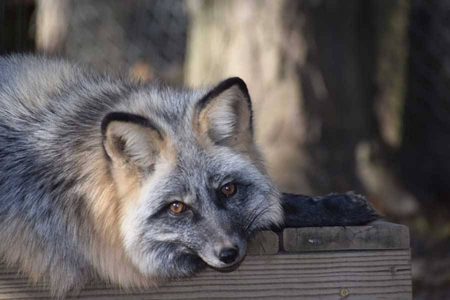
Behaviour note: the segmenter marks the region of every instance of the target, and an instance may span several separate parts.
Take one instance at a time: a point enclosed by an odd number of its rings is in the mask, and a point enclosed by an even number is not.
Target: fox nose
[[[227,264],[234,262],[238,256],[239,251],[237,250],[239,249],[232,247],[234,248],[224,248],[220,251],[219,256],[220,261]]]

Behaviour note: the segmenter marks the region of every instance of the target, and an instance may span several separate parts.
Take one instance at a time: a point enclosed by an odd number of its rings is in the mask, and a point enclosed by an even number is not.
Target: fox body
[[[0,59],[0,255],[7,263],[17,265],[34,280],[46,280],[55,294],[60,295],[73,288],[81,287],[87,279],[97,276],[124,287],[149,287],[162,280],[190,275],[207,265],[223,271],[234,267],[245,257],[247,240],[255,231],[283,221],[280,194],[267,176],[253,139],[251,102],[245,83],[237,78],[228,79],[208,91],[169,87],[158,83],[146,85],[99,74],[62,60],[28,56],[11,56]]]

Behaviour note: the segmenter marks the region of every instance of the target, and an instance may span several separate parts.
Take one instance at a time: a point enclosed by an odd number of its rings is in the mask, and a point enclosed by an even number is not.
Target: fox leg
[[[282,200],[282,204],[285,215],[285,220],[284,227],[307,227],[330,226],[340,226],[363,225],[380,218],[366,199],[362,196],[352,192],[348,192],[343,194],[334,193],[323,196],[314,197],[308,196],[283,193]]]

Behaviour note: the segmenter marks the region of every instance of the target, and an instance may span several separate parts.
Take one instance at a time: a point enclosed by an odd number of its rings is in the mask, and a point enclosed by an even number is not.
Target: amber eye
[[[229,198],[236,194],[237,190],[237,188],[236,184],[232,183],[228,183],[224,185],[220,188],[221,195],[222,194],[225,198]]]
[[[172,202],[169,206],[170,212],[175,215],[178,215],[184,212],[188,209],[187,205],[182,202],[178,201],[174,201],[176,202]]]

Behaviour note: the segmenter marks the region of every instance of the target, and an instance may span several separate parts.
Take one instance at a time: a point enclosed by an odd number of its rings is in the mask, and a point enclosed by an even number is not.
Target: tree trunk
[[[372,89],[373,69],[372,26],[366,22],[369,18],[367,4],[363,1],[332,1],[190,1],[191,26],[187,60],[186,81],[192,85],[216,82],[228,76],[238,75],[246,81],[253,97],[258,141],[261,145],[267,159],[270,173],[283,190],[300,193],[318,193],[362,188],[355,172],[355,153],[358,143],[373,136]]]
[[[306,50],[301,31],[302,24],[297,24],[300,28],[287,33],[284,16],[287,5],[286,1],[190,1],[191,23],[186,72],[186,82],[192,85],[213,84],[227,77],[236,75],[242,77],[248,84],[254,103],[257,139],[262,146],[269,163],[269,171],[285,190],[295,192],[311,192],[312,190],[304,172],[308,158],[303,146],[306,136],[305,112],[301,104],[302,94],[297,67],[306,61]],[[304,20],[304,16],[299,15],[299,20]],[[291,37],[286,39],[287,34]]]
[[[450,190],[449,180],[450,176],[450,43],[448,36],[450,25],[448,17],[450,13],[450,5],[448,1],[434,1],[414,0],[412,4],[410,35],[409,84],[404,119],[403,142],[401,152],[402,172],[410,188],[421,198],[425,200],[439,200],[449,206]]]

